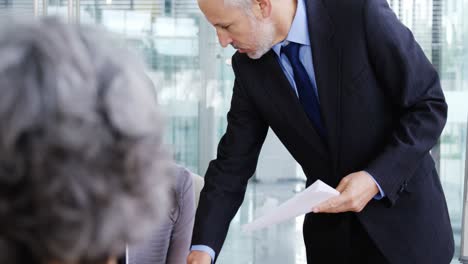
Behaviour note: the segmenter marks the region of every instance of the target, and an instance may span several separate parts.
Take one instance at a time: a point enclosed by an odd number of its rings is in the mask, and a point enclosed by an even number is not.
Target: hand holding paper
[[[244,232],[250,232],[273,225],[312,211],[312,208],[328,199],[339,195],[339,192],[318,179],[316,182],[303,191],[277,207],[273,209],[269,212],[250,223],[245,225],[242,227]]]
[[[348,175],[342,179],[336,188],[341,194],[337,197],[328,200],[315,207],[313,211],[315,213],[331,213],[354,212],[361,212],[372,198],[374,197],[380,192],[376,182],[368,172],[360,171]]]

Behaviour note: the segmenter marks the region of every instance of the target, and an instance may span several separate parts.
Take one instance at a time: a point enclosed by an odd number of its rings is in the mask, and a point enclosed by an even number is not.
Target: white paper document
[[[338,191],[318,179],[317,181],[303,191],[297,194],[293,197],[277,207],[272,209],[264,215],[245,225],[241,228],[245,232],[249,232],[268,227],[301,215],[311,212],[314,207],[320,204],[320,203],[340,194]]]

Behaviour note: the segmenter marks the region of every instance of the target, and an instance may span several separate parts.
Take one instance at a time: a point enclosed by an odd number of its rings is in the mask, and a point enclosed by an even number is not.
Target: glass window
[[[7,15],[18,16],[28,17],[32,17],[43,13],[44,7],[44,0],[0,0],[0,17]]]
[[[389,1],[401,20],[411,29],[427,55],[439,72],[441,82],[449,108],[447,123],[440,140],[440,144],[433,149],[432,153],[438,164],[441,179],[447,200],[453,228],[456,246],[454,262],[458,259],[460,252],[460,228],[461,228],[465,157],[468,111],[468,56],[468,19],[466,15],[468,11],[468,0],[391,0]]]
[[[153,1],[109,0],[103,1],[81,0],[80,5],[80,23],[93,23],[101,25],[125,38],[128,44],[136,49],[143,57],[149,68],[149,74],[153,81],[158,92],[160,102],[163,106],[167,117],[166,124],[167,130],[166,142],[172,146],[174,158],[181,164],[186,166],[195,172],[204,173],[209,160],[213,158],[215,154],[216,143],[224,131],[226,126],[225,117],[231,94],[233,80],[229,57],[233,54],[233,50],[222,50],[217,43],[213,29],[207,23],[202,16],[195,1],[181,1],[161,0]]]
[[[147,65],[167,117],[166,122],[166,142],[171,145],[175,159],[195,172],[203,174],[210,160],[215,156],[217,143],[226,129],[226,117],[232,95],[233,77],[230,58],[234,51],[230,48],[224,49],[220,48],[213,28],[206,21],[198,9],[196,1],[177,0],[0,0],[0,16],[9,13],[20,16],[49,15],[58,15],[84,23],[99,24],[119,35],[142,56]],[[431,151],[436,161],[447,199],[457,247],[455,259],[459,256],[460,232],[461,224],[468,110],[468,0],[387,0],[401,21],[411,29],[427,56],[438,70],[449,107],[448,121],[439,144]],[[245,254],[259,264],[267,246],[259,240],[272,241],[277,233],[265,233],[262,238],[237,236],[231,232],[219,260],[223,263],[237,263],[235,256]],[[300,190],[302,185],[293,182],[285,188],[263,185],[250,185],[243,207],[232,223],[231,230],[239,231],[240,225],[251,219],[269,193],[277,192],[282,200],[285,193],[290,196],[292,190]],[[277,258],[285,263],[305,263],[301,234],[300,219],[293,223],[291,231],[279,225],[278,230],[292,232],[292,242],[277,248],[279,254],[292,251],[292,256]],[[300,172],[292,178],[303,177]]]

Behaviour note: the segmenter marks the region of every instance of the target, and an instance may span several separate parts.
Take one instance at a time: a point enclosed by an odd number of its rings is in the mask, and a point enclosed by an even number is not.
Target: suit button
[[[408,184],[406,180],[404,182],[400,187],[399,191],[397,192],[401,193],[406,189]]]
[[[406,184],[405,184],[401,185],[401,186],[398,192],[398,193],[402,193],[405,189],[406,188]]]

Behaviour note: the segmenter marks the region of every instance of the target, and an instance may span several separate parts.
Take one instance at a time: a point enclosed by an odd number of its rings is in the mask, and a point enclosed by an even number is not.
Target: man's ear
[[[270,0],[254,0],[255,5],[257,5],[260,12],[260,15],[264,18],[266,18],[270,16],[272,11],[272,7],[271,2]]]

